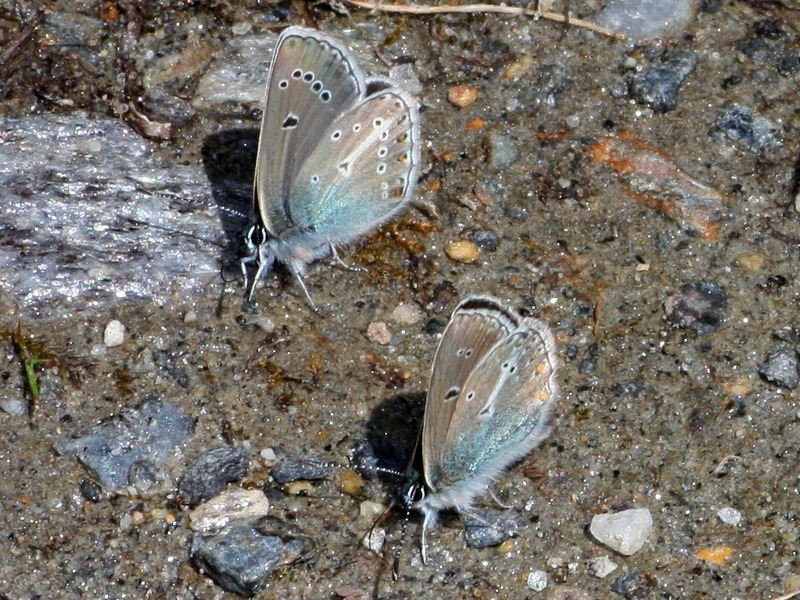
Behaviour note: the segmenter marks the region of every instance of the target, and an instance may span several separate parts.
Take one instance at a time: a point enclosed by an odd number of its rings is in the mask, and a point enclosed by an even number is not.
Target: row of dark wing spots
[[[311,71],[304,71],[298,68],[291,73],[291,78],[297,80],[301,80],[305,83],[310,84],[311,91],[319,96],[320,100],[324,103],[328,103],[332,99],[332,95],[330,91],[325,89],[322,81],[315,79],[315,74]],[[289,113],[285,118],[282,124],[282,129],[292,129],[297,127],[299,123],[299,116],[294,113]],[[278,89],[283,90],[287,90],[290,82],[286,79],[278,81]]]

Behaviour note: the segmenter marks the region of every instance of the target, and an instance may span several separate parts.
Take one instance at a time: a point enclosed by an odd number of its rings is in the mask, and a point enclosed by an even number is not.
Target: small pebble
[[[237,487],[233,487],[195,508],[189,515],[189,525],[192,530],[200,533],[209,534],[219,531],[236,519],[259,517],[269,513],[269,501],[262,491],[258,489],[247,490]]]
[[[595,577],[602,579],[614,572],[619,567],[618,563],[613,562],[608,556],[604,555],[594,559],[589,562],[589,573]]]
[[[352,470],[346,470],[338,477],[338,486],[339,490],[348,495],[353,495],[359,492],[364,487],[364,479],[359,474]]]
[[[478,94],[478,89],[475,87],[467,85],[458,85],[449,89],[448,94],[448,101],[455,106],[459,108],[464,108],[469,106],[476,101]]]
[[[519,147],[518,142],[509,136],[498,132],[490,132],[486,138],[486,148],[488,156],[488,166],[495,171],[499,171],[508,168],[519,160]]]
[[[291,455],[285,455],[273,465],[270,471],[270,475],[277,483],[282,484],[302,480],[317,480],[329,477],[333,470],[333,464],[318,460],[306,459]]]
[[[717,512],[717,516],[719,517],[722,522],[731,525],[739,525],[741,521],[741,512],[731,507],[724,507]]]
[[[736,256],[736,261],[743,270],[749,274],[754,274],[761,270],[765,263],[767,258],[764,254],[758,253],[743,253]]]
[[[656,579],[650,575],[637,572],[620,575],[611,585],[611,590],[628,600],[643,600],[650,597],[653,589],[657,583]]]
[[[547,587],[548,579],[547,572],[540,570],[528,574],[526,583],[528,588],[537,592],[543,591]]]
[[[769,354],[764,363],[758,366],[758,374],[771,383],[790,389],[796,389],[800,383],[800,366],[797,353],[793,348],[785,347],[781,347]]]
[[[649,105],[656,112],[666,112],[674,110],[677,104],[678,91],[682,83],[695,69],[697,62],[696,54],[688,51],[683,51],[661,60],[636,73],[630,83],[630,95],[638,102]]]
[[[649,510],[645,508],[631,509],[616,513],[595,515],[592,520],[590,527],[590,531],[593,537],[601,543],[625,556],[629,556],[636,553],[643,547],[652,531],[653,527],[653,520]]]
[[[499,243],[499,235],[494,230],[483,230],[483,229],[471,231],[468,236],[469,240],[476,244],[480,249],[489,252],[493,252],[497,250]]]
[[[696,558],[722,566],[734,552],[734,548],[727,546],[716,546],[714,547],[704,548],[696,551]]]
[[[712,282],[699,281],[682,286],[679,293],[666,299],[664,304],[666,316],[673,325],[680,328],[690,328],[701,334],[706,334],[718,328],[724,319],[727,307],[727,295],[724,289]]]
[[[744,377],[738,377],[728,382],[724,383],[723,388],[728,395],[735,396],[744,396],[752,391],[752,386],[748,378],[743,376]]]
[[[363,546],[369,550],[377,554],[380,554],[386,539],[386,528],[379,528],[375,527],[370,529],[364,536],[362,540]]]
[[[12,398],[4,398],[0,400],[0,409],[12,416],[22,416],[28,411],[28,407],[27,403],[21,400]]]
[[[381,503],[372,501],[362,501],[359,507],[359,513],[360,517],[366,520],[373,520],[380,516],[385,512],[387,507]]]
[[[213,449],[203,454],[193,466],[182,476],[178,488],[178,495],[191,506],[196,506],[215,496],[229,483],[240,480],[246,475],[249,467],[249,454],[246,449],[225,445]]]
[[[721,131],[730,139],[742,145],[755,154],[762,154],[780,145],[779,128],[764,117],[754,116],[749,108],[745,106],[736,105],[726,110],[718,119],[716,123],[717,128]]]
[[[478,246],[473,242],[466,240],[455,240],[447,243],[444,248],[445,252],[449,258],[458,262],[462,262],[467,263],[472,262],[477,259],[480,253]]]
[[[193,310],[189,310],[185,313],[184,318],[184,323],[192,323],[197,321],[198,317],[197,312]]]
[[[300,480],[302,481],[295,481],[291,483],[286,486],[286,493],[289,495],[308,495],[314,492],[314,486],[308,481]]]
[[[274,449],[270,448],[266,448],[260,452],[260,456],[265,462],[270,463],[274,463],[277,459]]]
[[[416,304],[410,303],[401,303],[392,311],[392,318],[396,321],[402,324],[409,325],[416,323],[422,320],[423,314],[420,308]]]
[[[115,347],[124,343],[125,327],[119,320],[112,320],[106,325],[103,336],[104,345],[109,348]]]
[[[501,511],[489,508],[481,509],[475,509],[469,514],[464,513],[463,522],[465,530],[465,542],[468,548],[479,549],[500,545],[509,538],[517,535],[525,527],[525,522],[521,515],[513,510]]]
[[[367,330],[367,338],[372,342],[382,345],[387,345],[391,343],[392,336],[385,322],[376,321],[369,324]]]

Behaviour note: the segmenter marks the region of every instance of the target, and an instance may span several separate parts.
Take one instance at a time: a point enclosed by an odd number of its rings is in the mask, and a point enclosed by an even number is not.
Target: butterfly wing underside
[[[478,297],[466,300],[457,307],[444,332],[435,356],[427,396],[422,439],[422,453],[425,480],[430,488],[436,492],[441,482],[440,467],[448,454],[445,439],[451,428],[459,397],[476,366],[485,358],[488,352],[511,333],[516,326],[516,319],[505,311],[497,302],[491,299]]]
[[[275,50],[269,76],[256,164],[255,187],[255,208],[270,234],[280,237],[282,232],[293,227],[295,223],[289,204],[290,191],[308,156],[312,154],[322,134],[330,124],[360,102],[368,86],[363,73],[338,41],[314,30],[291,26],[282,33]]]
[[[390,81],[374,80],[369,83],[379,89],[339,116],[318,136],[318,142],[300,168],[291,190],[288,206],[292,218],[305,235],[318,238],[316,244],[350,242],[374,229],[391,218],[408,203],[417,180],[420,162],[418,117],[415,100],[407,93],[391,86]]]
[[[474,492],[483,489],[509,466],[526,455],[542,441],[548,432],[547,417],[551,406],[558,394],[556,376],[557,361],[554,338],[547,324],[537,319],[521,319],[515,329],[486,353],[479,364],[470,372],[456,401],[443,444],[447,450],[440,455],[440,469],[437,474],[439,486],[448,486],[471,479],[474,483],[471,487]]]

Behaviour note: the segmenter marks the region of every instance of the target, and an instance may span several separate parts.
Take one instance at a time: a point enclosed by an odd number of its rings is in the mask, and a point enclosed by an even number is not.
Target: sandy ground
[[[800,404],[797,391],[766,381],[757,371],[771,352],[794,344],[774,336],[797,323],[800,227],[794,199],[798,184],[798,11],[777,3],[707,2],[685,34],[639,48],[573,27],[486,15],[394,18],[355,11],[349,19],[320,6],[307,13],[329,34],[343,32],[371,43],[395,36],[380,52],[388,61],[412,60],[422,86],[425,173],[416,196],[437,206],[438,218],[412,208],[403,218],[342,255],[358,272],[322,260],[312,267],[306,281],[322,315],[311,312],[297,283],[284,274],[269,277],[257,294],[258,315],[243,313],[240,282],[214,286],[206,294],[154,303],[121,302],[44,319],[33,318],[6,288],[2,294],[4,334],[0,394],[14,401],[29,398],[12,334],[17,325],[58,358],[37,369],[41,391],[36,428],[25,415],[0,414],[0,528],[0,592],[7,598],[225,598],[229,595],[191,567],[186,511],[167,496],[106,495],[92,503],[79,490],[88,473],[73,457],[56,455],[55,441],[158,392],[196,419],[195,430],[172,467],[177,474],[203,452],[226,441],[253,451],[246,487],[264,486],[275,514],[306,532],[317,543],[313,559],[280,570],[259,598],[334,598],[336,590],[388,598],[622,598],[610,588],[619,576],[639,574],[630,598],[774,598],[800,589],[798,513],[800,509]],[[498,549],[466,549],[458,516],[449,517],[431,534],[429,565],[419,560],[420,518],[389,520],[383,561],[360,544],[373,521],[358,514],[364,501],[388,502],[394,490],[383,482],[369,482],[351,494],[342,493],[340,471],[296,496],[269,482],[261,451],[319,457],[344,465],[357,441],[370,434],[404,447],[411,443],[439,333],[460,298],[485,293],[550,323],[559,341],[561,397],[554,410],[553,433],[539,450],[497,482],[495,495],[524,514],[528,526]],[[3,114],[17,117],[35,109],[68,114],[74,108],[112,115],[121,76],[95,66],[96,79],[82,77],[78,68],[92,53],[98,64],[116,64],[103,53],[124,29],[125,16],[77,3],[73,8],[98,24],[98,45],[82,47],[80,60],[68,48],[48,49],[45,38],[19,45],[20,61],[2,67],[10,86],[23,71],[41,78],[36,88],[6,87]],[[166,52],[193,36],[219,55],[237,25],[251,34],[277,32],[277,17],[303,18],[288,8],[173,6],[166,2],[149,7],[141,31]],[[675,110],[660,113],[628,97],[625,78],[683,50],[697,57],[696,69],[681,85]],[[587,529],[593,515],[633,507],[648,507],[656,526],[644,548],[628,558],[593,541]],[[197,165],[207,137],[235,127],[257,128],[257,115],[199,113],[171,141],[153,145],[166,159]],[[665,315],[665,302],[692,282],[719,285],[728,300],[708,333],[674,325]],[[767,127],[764,137],[732,139],[717,124],[733,106],[744,106]],[[448,241],[476,241],[479,255],[470,263],[454,261],[443,251]],[[102,350],[103,329],[112,318],[122,321],[127,331],[123,345]],[[459,84],[477,88],[476,102],[462,109],[447,101],[448,91]],[[207,62],[200,51],[178,94],[189,100]],[[605,555],[620,567],[603,579],[591,575],[590,563]],[[372,322],[385,322],[392,339],[383,346],[366,335]],[[550,584],[540,593],[526,587],[529,572],[546,570]],[[727,506],[742,513],[739,524],[723,523],[716,513]],[[5,47],[23,31],[7,11]],[[399,305],[416,306],[419,319],[396,320]],[[151,364],[154,351],[176,370]]]

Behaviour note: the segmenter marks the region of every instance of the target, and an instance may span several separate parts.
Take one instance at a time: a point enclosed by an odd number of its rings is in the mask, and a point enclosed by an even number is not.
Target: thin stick
[[[790,600],[799,596],[800,596],[800,591],[794,591],[796,592],[791,592],[789,593],[773,599],[774,600]]]
[[[579,27],[620,40],[627,40],[626,36],[613,30],[591,22],[559,13],[534,9],[522,8],[488,4],[476,4],[460,6],[430,6],[386,4],[382,2],[371,2],[363,0],[343,0],[356,7],[395,13],[416,14],[488,13],[501,14],[515,16],[533,16],[536,20],[540,18]]]

